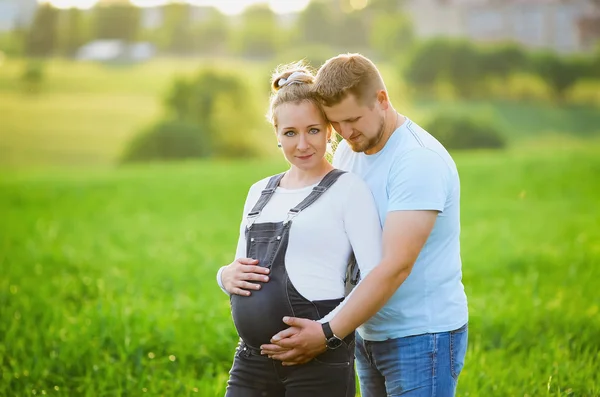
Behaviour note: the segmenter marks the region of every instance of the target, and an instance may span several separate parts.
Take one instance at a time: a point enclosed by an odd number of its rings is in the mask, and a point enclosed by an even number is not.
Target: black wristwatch
[[[325,335],[327,348],[331,350],[335,349],[341,346],[343,342],[339,337],[334,334],[331,328],[329,322],[321,324]]]

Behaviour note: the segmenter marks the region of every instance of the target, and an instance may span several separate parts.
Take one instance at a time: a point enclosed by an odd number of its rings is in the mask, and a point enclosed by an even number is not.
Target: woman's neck
[[[335,168],[324,158],[322,162],[310,169],[301,169],[292,165],[280,182],[281,187],[292,189],[297,189],[316,184],[329,172]]]

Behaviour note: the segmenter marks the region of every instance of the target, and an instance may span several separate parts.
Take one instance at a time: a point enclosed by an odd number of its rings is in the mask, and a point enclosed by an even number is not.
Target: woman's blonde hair
[[[271,85],[272,92],[270,100],[269,110],[267,114],[267,118],[276,129],[277,125],[276,108],[284,103],[300,103],[306,101],[314,104],[321,113],[326,121],[326,116],[313,88],[315,79],[314,75],[307,65],[300,61],[285,65],[280,65],[275,71],[272,76]]]

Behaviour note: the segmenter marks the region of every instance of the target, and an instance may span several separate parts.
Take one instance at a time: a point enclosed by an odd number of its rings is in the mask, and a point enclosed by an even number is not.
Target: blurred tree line
[[[194,7],[188,4],[175,2],[159,8],[144,9],[125,4],[99,6],[85,11],[77,9],[60,10],[43,3],[38,9],[30,29],[18,29],[11,33],[12,40],[0,39],[0,50],[10,55],[24,55],[29,57],[74,56],[82,44],[101,39],[117,39],[127,42],[143,41],[153,43],[161,54],[168,55],[210,56],[231,56],[285,62],[305,58],[314,66],[318,66],[332,55],[341,52],[361,52],[378,61],[387,61],[396,65],[405,81],[419,93],[433,93],[440,84],[451,87],[458,97],[490,96],[489,81],[502,82],[514,75],[521,73],[538,76],[554,91],[556,98],[561,99],[574,84],[583,79],[596,79],[600,77],[600,48],[595,56],[563,56],[550,52],[533,52],[517,45],[509,44],[481,46],[462,40],[434,39],[423,42],[415,39],[411,20],[403,10],[401,0],[366,0],[362,9],[355,9],[357,0],[312,0],[305,9],[296,15],[279,16],[265,4],[257,4],[246,9],[239,17],[228,17],[211,7]]]
[[[0,50],[12,55],[42,58],[56,56],[73,57],[81,46],[94,40],[117,39],[126,42],[143,41],[153,43],[162,55],[215,57],[226,56],[266,60],[275,65],[305,58],[316,68],[330,57],[341,52],[360,52],[379,62],[390,64],[412,92],[410,96],[436,96],[442,88],[449,89],[456,98],[489,98],[495,96],[494,87],[506,85],[516,75],[535,76],[551,91],[556,100],[564,101],[570,89],[581,80],[600,79],[600,47],[596,54],[564,56],[548,51],[532,51],[515,44],[480,45],[463,40],[438,38],[427,40],[416,40],[411,20],[403,10],[403,2],[396,0],[312,0],[304,10],[295,15],[278,16],[266,5],[252,5],[237,17],[228,17],[211,7],[197,7],[175,2],[151,11],[119,3],[83,11],[78,9],[58,10],[46,4],[40,6],[29,29],[20,28],[11,33],[11,41],[0,37]],[[139,161],[214,156],[255,156],[262,152],[258,131],[264,128],[259,109],[254,108],[244,76],[225,74],[217,68],[204,68],[192,79],[176,79],[165,102],[165,113],[163,119],[141,131],[124,152],[123,161]],[[471,117],[441,114],[433,118],[427,128],[449,148],[503,148],[506,143],[502,133],[486,120]],[[29,65],[23,75],[29,91],[34,92],[44,74],[41,64],[36,62]],[[230,118],[230,109],[242,109],[245,113]]]
[[[292,50],[299,52],[304,48],[330,53],[344,51],[368,52],[373,56],[386,58],[409,47],[413,40],[411,24],[402,11],[401,2],[388,0],[372,0],[361,10],[351,8],[355,0],[313,0],[306,9],[295,15],[280,16],[276,14],[265,4],[259,4],[248,7],[240,16],[228,17],[212,7],[199,7],[177,2],[153,9],[144,9],[125,4],[100,5],[89,10],[71,9],[57,9],[46,3],[39,5],[33,22],[29,28],[20,28],[11,33],[10,40],[0,40],[0,49],[9,55],[22,55],[32,57],[73,56],[78,48],[91,41],[105,39],[118,39],[126,42],[145,41],[155,44],[161,53],[180,55],[227,55],[257,58],[271,58]]]
[[[434,93],[441,83],[451,86],[457,96],[463,98],[490,97],[490,82],[506,83],[510,77],[516,74],[526,74],[536,76],[542,79],[552,91],[556,99],[560,101],[564,100],[567,92],[576,82],[583,80],[600,79],[600,47],[596,54],[562,56],[552,51],[532,51],[516,44],[480,45],[464,40],[434,39],[419,43],[413,48],[402,69],[405,81],[412,87],[422,93]]]

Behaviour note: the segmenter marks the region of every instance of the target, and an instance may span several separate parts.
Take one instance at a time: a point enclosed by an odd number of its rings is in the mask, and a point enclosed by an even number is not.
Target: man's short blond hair
[[[385,90],[385,86],[383,80],[379,71],[372,61],[365,57],[359,54],[341,54],[326,61],[317,72],[314,88],[319,98],[324,105],[329,107],[338,104],[342,101],[350,94],[354,95],[358,102],[362,104],[370,104],[374,101],[379,90]]]

